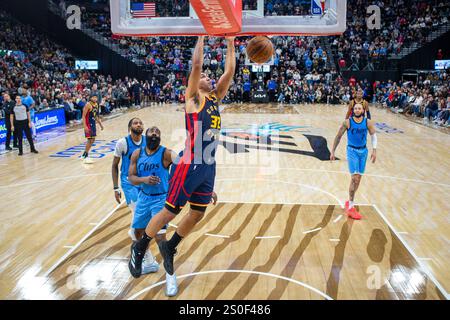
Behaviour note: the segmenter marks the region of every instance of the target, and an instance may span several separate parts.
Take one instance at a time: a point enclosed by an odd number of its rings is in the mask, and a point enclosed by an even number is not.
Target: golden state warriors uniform
[[[362,105],[364,110],[364,115],[368,118],[366,119],[371,119],[371,116],[369,110],[368,112],[369,104],[365,99],[361,99],[360,101],[355,100],[357,99],[353,99],[350,101],[349,108],[349,113],[347,116],[350,118],[354,116],[353,109],[353,108],[356,104],[360,104]]]
[[[91,104],[92,108],[86,115],[86,117],[84,120],[87,125],[87,129],[85,132],[85,137],[88,138],[95,138],[96,136],[96,120],[95,120],[98,114],[98,105],[99,104],[91,102],[87,102]]]
[[[188,201],[192,209],[200,211],[205,211],[211,200],[214,184],[216,172],[215,154],[219,141],[219,137],[221,126],[221,120],[217,98],[213,93],[204,98],[198,111],[194,113],[185,113],[187,135],[186,144],[184,150],[180,153],[175,165],[171,167],[169,192],[166,201],[166,208],[173,213],[178,214]]]

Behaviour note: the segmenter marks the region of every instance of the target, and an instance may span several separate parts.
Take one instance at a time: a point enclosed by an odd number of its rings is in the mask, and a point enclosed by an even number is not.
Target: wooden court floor
[[[223,145],[218,148],[216,188],[220,204],[209,209],[205,218],[190,236],[181,243],[176,260],[181,299],[447,299],[450,288],[449,217],[448,191],[450,186],[449,135],[407,120],[382,110],[372,109],[378,130],[379,146],[377,163],[368,165],[356,199],[364,219],[352,222],[344,216],[341,207],[347,196],[348,178],[344,137],[336,154],[340,160],[331,162],[324,159],[345,113],[345,106],[294,106],[281,109],[273,106],[237,106],[225,109],[222,117]],[[4,196],[0,219],[0,299],[164,299],[164,272],[132,279],[127,270],[130,241],[126,235],[132,215],[127,207],[114,202],[110,170],[114,141],[126,134],[126,126],[130,117],[139,116],[147,126],[157,125],[162,131],[162,143],[178,152],[182,148],[185,134],[183,113],[176,111],[176,106],[146,108],[105,121],[105,131],[100,132],[93,154],[96,158],[94,165],[83,165],[79,159],[84,139],[80,129],[39,144],[40,155],[26,154],[22,159],[11,153],[0,156],[0,188]],[[176,227],[178,217],[169,228],[169,235]],[[159,252],[154,244],[150,247],[154,253]]]

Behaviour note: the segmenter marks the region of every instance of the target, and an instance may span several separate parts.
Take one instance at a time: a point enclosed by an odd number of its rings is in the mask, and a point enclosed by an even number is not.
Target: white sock
[[[153,263],[155,260],[155,259],[150,250],[148,250],[146,255],[146,259],[145,259],[147,264]]]
[[[353,208],[354,206],[354,202],[349,200],[349,208]]]

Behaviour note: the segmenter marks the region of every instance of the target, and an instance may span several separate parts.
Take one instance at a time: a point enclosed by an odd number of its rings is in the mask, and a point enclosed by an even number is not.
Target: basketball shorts
[[[155,196],[147,195],[141,190],[139,193],[137,201],[132,224],[132,228],[137,229],[145,229],[152,218],[154,216],[160,212],[164,207],[165,202],[166,198],[166,194]],[[167,226],[164,226],[162,230],[158,234],[163,233],[167,230]]]
[[[85,137],[89,139],[91,138],[95,138],[96,136],[96,125],[95,121],[90,121],[89,120],[87,129],[85,131]]]
[[[213,192],[216,172],[216,165],[200,164],[186,164],[181,163],[172,166],[169,181],[169,190],[165,205],[168,210],[174,214],[178,214],[188,201],[192,210],[204,212],[211,201]]]
[[[368,148],[358,149],[348,146],[347,149],[347,157],[349,170],[352,175],[355,174],[364,174],[368,155]]]
[[[129,205],[133,202],[136,203],[138,199],[139,190],[140,190],[139,186],[135,186],[130,183],[130,182],[121,180],[121,187],[124,194],[127,205]]]

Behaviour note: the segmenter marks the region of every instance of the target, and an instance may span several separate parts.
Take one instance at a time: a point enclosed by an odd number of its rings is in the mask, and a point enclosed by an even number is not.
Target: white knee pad
[[[163,235],[167,233],[167,229],[160,229],[162,230],[158,231],[157,235]]]

